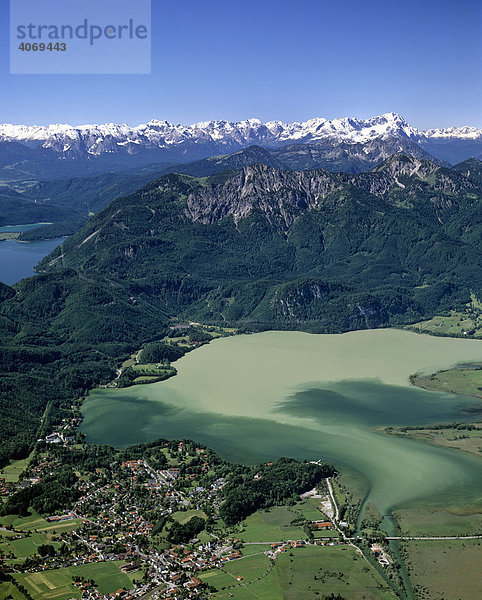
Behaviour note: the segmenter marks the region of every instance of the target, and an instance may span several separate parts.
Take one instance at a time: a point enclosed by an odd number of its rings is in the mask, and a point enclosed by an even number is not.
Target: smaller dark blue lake
[[[19,242],[15,240],[10,240],[0,241],[0,281],[8,285],[12,285],[24,278],[35,275],[33,268],[57,246],[66,238],[57,238],[49,240],[44,240],[36,242]],[[4,227],[0,228],[0,232],[11,232],[26,231],[25,227],[32,228],[32,226],[19,226],[17,227]]]

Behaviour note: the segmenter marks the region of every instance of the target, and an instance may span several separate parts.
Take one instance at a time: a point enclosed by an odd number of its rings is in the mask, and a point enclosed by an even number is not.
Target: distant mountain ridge
[[[349,145],[343,142],[330,152],[322,144],[292,144],[270,149],[254,145],[230,154],[218,155],[192,162],[175,164],[163,169],[154,164],[142,169],[130,170],[120,173],[110,172],[87,177],[64,178],[48,181],[32,182],[25,188],[21,182],[21,194],[7,186],[0,189],[0,225],[48,221],[55,223],[51,226],[44,226],[41,230],[28,232],[22,236],[26,240],[44,237],[58,237],[59,231],[58,223],[62,221],[66,236],[70,234],[90,215],[97,212],[117,197],[132,193],[153,180],[171,173],[177,173],[200,177],[207,177],[227,171],[235,171],[252,165],[261,164],[284,171],[324,169],[332,173],[343,173],[347,176],[368,171],[379,165],[380,145],[373,152],[369,152],[369,145],[354,144]],[[480,182],[482,161],[470,159],[453,168]],[[406,154],[420,162],[435,165],[428,154],[415,145],[415,152]],[[383,150],[386,159],[402,153],[395,153],[399,143],[391,144],[389,139]]]
[[[275,148],[292,144],[309,144],[323,147],[326,153],[347,152],[357,146],[357,155],[372,154],[371,165],[396,152],[403,152],[423,158],[422,150],[441,161],[458,162],[471,157],[482,158],[482,129],[471,127],[450,128],[419,131],[397,113],[388,113],[368,119],[338,118],[331,120],[316,118],[303,122],[285,123],[278,121],[262,122],[256,118],[237,122],[218,120],[184,125],[155,120],[133,127],[113,123],[75,126],[60,124],[46,126],[0,125],[0,167],[22,159],[22,151],[26,160],[32,160],[32,151],[40,152],[42,159],[54,158],[84,160],[102,159],[110,164],[116,161],[131,165],[157,161],[168,162],[187,162],[221,153],[231,153],[251,145]]]
[[[330,137],[354,143],[364,143],[377,138],[391,136],[405,137],[417,141],[432,139],[458,139],[473,140],[482,138],[482,129],[467,126],[458,128],[454,127],[420,131],[408,124],[404,118],[395,113],[387,113],[370,119],[338,118],[331,120],[315,118],[302,122],[285,123],[280,121],[271,121],[264,123],[254,118],[238,122],[216,120],[197,123],[187,126],[154,119],[147,123],[133,127],[110,123],[98,125],[73,126],[66,124],[42,126],[31,126],[4,124],[0,125],[0,141],[16,141],[34,147],[50,148],[62,153],[85,152],[94,155],[117,150],[119,146],[125,146],[128,152],[135,153],[135,144],[149,145],[162,148],[183,144],[189,140],[208,141],[228,146],[232,144],[309,143],[315,143]]]

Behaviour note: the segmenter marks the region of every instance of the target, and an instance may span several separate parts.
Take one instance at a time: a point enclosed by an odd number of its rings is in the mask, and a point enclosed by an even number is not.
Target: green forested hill
[[[322,171],[285,171],[259,164],[206,177],[172,174],[156,180],[129,196],[116,199],[41,263],[41,275],[0,291],[0,333],[2,341],[0,376],[1,443],[0,461],[27,453],[46,407],[45,428],[60,419],[63,407],[96,383],[110,379],[122,356],[146,341],[164,336],[170,316],[231,325],[252,330],[271,328],[298,329],[320,332],[338,332],[416,322],[469,302],[471,293],[482,299],[481,240],[481,186],[471,171],[448,169],[426,161],[395,155],[368,173],[354,175]]]
[[[320,171],[288,172],[258,164],[204,179],[174,174],[155,181],[129,197],[117,199],[40,265],[47,273],[67,267],[121,284],[133,295],[146,301],[160,300],[172,314],[186,314],[198,319],[293,327],[305,326],[322,331],[336,331],[401,323],[467,301],[471,290],[480,295],[480,187],[460,173],[430,163],[398,155],[366,174],[351,176]]]
[[[0,226],[44,222],[49,222],[67,220],[78,221],[81,216],[75,209],[46,204],[39,205],[32,199],[26,197],[8,188],[0,188]]]
[[[53,424],[60,422],[73,399],[81,397],[88,389],[111,380],[119,359],[138,343],[139,338],[149,338],[156,331],[164,331],[167,316],[162,309],[137,305],[115,290],[81,276],[73,271],[66,270],[59,274],[43,275],[23,280],[12,288],[2,285],[0,292],[0,337],[1,341],[0,370],[0,466],[10,459],[27,456],[36,437],[49,432]],[[41,415],[46,416],[39,431]]]

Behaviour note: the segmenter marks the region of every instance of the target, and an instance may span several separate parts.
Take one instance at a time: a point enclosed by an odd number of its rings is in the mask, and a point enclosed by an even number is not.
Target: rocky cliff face
[[[370,172],[356,175],[336,174],[322,170],[304,171],[284,171],[261,164],[248,166],[240,170],[223,183],[213,183],[196,189],[188,195],[184,213],[191,220],[205,224],[214,223],[228,216],[232,216],[236,224],[255,212],[263,215],[278,232],[285,234],[299,215],[306,211],[323,205],[327,198],[349,186],[390,201],[391,196],[403,191],[405,198],[418,197],[429,192],[435,205],[440,199],[437,195],[446,196],[445,205],[451,206],[451,196],[462,193],[469,194],[477,190],[477,185],[465,176],[427,161],[401,155],[395,155]]]
[[[187,199],[185,214],[191,219],[205,224],[215,222],[229,215],[233,216],[235,223],[247,217],[254,211],[261,212],[276,229],[286,232],[300,213],[315,206],[319,201],[330,193],[340,188],[340,177],[334,176],[324,171],[283,171],[259,164],[246,167],[238,172],[221,185],[210,185],[192,192]]]

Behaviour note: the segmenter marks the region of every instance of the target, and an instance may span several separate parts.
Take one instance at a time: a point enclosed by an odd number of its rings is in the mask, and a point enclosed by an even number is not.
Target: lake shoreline
[[[283,455],[312,459],[323,459],[340,466],[349,465],[369,478],[377,463],[382,468],[372,492],[385,508],[399,505],[398,501],[390,488],[398,484],[391,465],[403,466],[404,479],[403,504],[419,492],[411,485],[413,465],[419,463],[416,470],[451,469],[453,450],[420,444],[418,440],[400,439],[374,433],[370,423],[362,424],[367,414],[376,420],[375,425],[456,421],[466,397],[450,397],[448,404],[446,394],[427,392],[410,384],[409,374],[422,367],[427,374],[435,371],[434,367],[447,368],[456,362],[476,360],[482,351],[477,341],[424,336],[402,330],[384,329],[324,335],[307,334],[300,332],[266,332],[254,335],[238,335],[202,346],[203,351],[189,353],[174,363],[179,375],[160,383],[127,388],[92,391],[84,404],[82,429],[88,442],[125,446],[154,439],[159,436],[195,438],[216,450],[228,460],[251,463]],[[459,471],[475,469],[472,459],[461,452]],[[461,477],[459,487],[467,490],[467,480]],[[438,490],[447,485],[442,481],[435,481]],[[405,422],[404,410],[414,413]],[[123,419],[130,423],[129,431],[122,426]],[[445,406],[445,415],[442,420],[440,410]],[[426,496],[423,485],[419,496]],[[420,472],[421,482],[427,477]],[[455,486],[458,475],[454,470]]]
[[[65,239],[64,237],[32,242],[18,240],[11,236],[20,235],[20,233],[7,233],[5,234],[0,233],[0,239],[3,234],[9,237],[0,244],[0,280],[7,285],[11,286],[25,278],[36,276],[35,268],[37,264]]]
[[[440,370],[430,375],[426,375],[414,374],[410,376],[410,383],[415,386],[432,391],[444,391],[448,393],[458,393],[478,398],[482,398],[482,363],[470,364],[465,365],[461,364],[451,369]],[[480,383],[480,387],[477,385],[471,385],[475,379],[476,384]],[[465,382],[459,375],[464,375]]]
[[[234,329],[230,335],[255,335],[259,333],[273,332],[278,333],[291,331],[315,336],[320,335],[347,335],[362,331],[379,331],[390,330],[414,333],[418,335],[427,335],[433,337],[442,337],[452,339],[476,340],[478,338],[452,335],[443,335],[426,331],[416,331],[408,327],[385,327],[369,330],[357,330],[328,334],[299,330],[279,330],[275,329],[262,332],[250,331],[239,333]],[[465,391],[460,391],[449,389],[441,389],[430,384],[430,379],[441,373],[448,373],[456,369],[445,369],[438,371],[431,375],[413,374],[408,377],[411,385],[430,391],[445,391],[448,393],[460,393],[477,397],[482,399],[482,391],[479,393],[472,393]],[[161,379],[154,379],[151,381],[143,381],[142,384],[147,385],[164,381],[179,374],[174,367],[174,372]],[[214,337],[194,347],[190,351],[196,350],[220,338]],[[115,379],[107,385],[100,386],[103,388],[107,387],[116,388],[115,382],[119,377],[119,372]],[[205,325],[201,325],[201,328],[217,328],[217,326]],[[139,355],[145,343],[134,354]],[[482,362],[478,367],[472,370],[482,370]],[[140,383],[132,383],[127,387],[131,387]],[[459,368],[465,368],[461,364]]]

